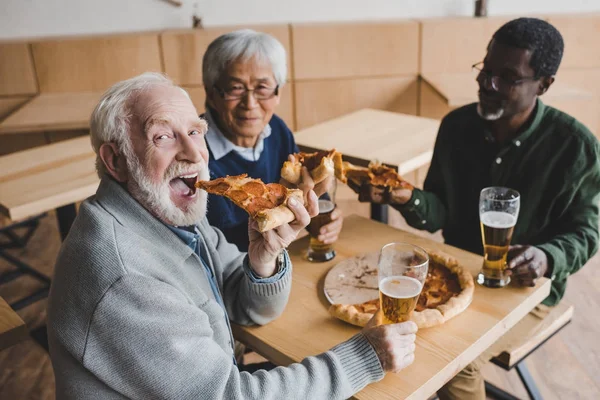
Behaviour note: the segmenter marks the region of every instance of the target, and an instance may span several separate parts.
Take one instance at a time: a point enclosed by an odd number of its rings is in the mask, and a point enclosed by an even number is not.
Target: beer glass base
[[[336,257],[336,252],[332,250],[332,251],[325,253],[319,253],[313,252],[309,249],[307,253],[307,257],[305,258],[309,261],[314,262],[326,262],[331,260]]]
[[[480,285],[491,288],[500,288],[504,287],[510,283],[510,277],[500,278],[492,278],[486,277],[481,271],[477,277],[477,281]]]

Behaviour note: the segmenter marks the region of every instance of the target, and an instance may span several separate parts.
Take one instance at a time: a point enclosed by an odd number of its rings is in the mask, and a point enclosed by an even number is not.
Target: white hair
[[[250,60],[256,60],[258,63],[270,65],[276,82],[281,88],[285,84],[287,77],[287,61],[286,52],[282,44],[272,36],[265,33],[261,33],[250,29],[245,29],[224,34],[213,41],[208,47],[203,57],[203,83],[206,90],[211,90],[225,71],[231,62],[238,61],[244,62]]]
[[[127,80],[121,81],[115,84],[105,92],[92,113],[90,120],[90,133],[92,145],[96,155],[96,168],[100,179],[107,171],[99,155],[99,150],[103,143],[116,143],[120,150],[128,160],[137,160],[132,147],[129,133],[131,118],[131,108],[134,97],[140,93],[157,86],[175,86],[171,80],[161,73],[147,72]],[[181,90],[189,97],[188,93],[182,89]]]

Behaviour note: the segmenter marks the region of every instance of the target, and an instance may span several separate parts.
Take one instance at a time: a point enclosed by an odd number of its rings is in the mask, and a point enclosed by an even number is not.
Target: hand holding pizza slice
[[[208,181],[197,181],[196,187],[203,189],[209,193],[227,197],[235,204],[243,209],[257,222],[259,232],[264,232],[294,221],[295,215],[287,206],[288,199],[295,198],[299,204],[304,204],[303,193],[300,189],[289,189],[282,185],[275,183],[265,184],[262,180],[249,178],[246,174],[234,176],[228,176]]]

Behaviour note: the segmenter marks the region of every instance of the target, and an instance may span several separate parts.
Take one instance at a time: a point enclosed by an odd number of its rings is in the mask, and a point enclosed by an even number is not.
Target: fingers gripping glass
[[[246,97],[248,93],[253,93],[255,100],[267,100],[278,95],[279,84],[275,88],[264,86],[260,86],[256,88],[252,89],[248,89],[243,86],[236,86],[223,89],[215,85],[214,88],[224,100],[237,100]]]
[[[483,62],[480,62],[473,65],[472,68],[473,71],[476,75],[476,80],[481,83],[491,82],[490,84],[494,90],[505,93],[510,91],[513,87],[518,85],[526,81],[539,79],[540,78],[535,76],[531,77],[526,77],[514,80],[505,78],[498,76],[493,75],[483,69]]]

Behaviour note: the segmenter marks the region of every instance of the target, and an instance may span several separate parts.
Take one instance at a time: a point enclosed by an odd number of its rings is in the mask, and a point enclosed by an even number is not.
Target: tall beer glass
[[[319,199],[319,214],[311,219],[311,221],[308,227],[310,238],[309,246],[307,254],[307,260],[315,262],[325,262],[334,258],[336,254],[333,247],[333,244],[327,244],[318,240],[318,238],[321,227],[328,224],[332,221],[331,214],[335,208],[335,204],[331,201],[326,199]]]
[[[398,242],[385,245],[381,250],[378,265],[378,274],[380,301],[383,314],[383,323],[388,324],[402,322],[409,320],[415,308],[427,275],[429,260],[427,252],[421,248],[407,243]]]
[[[490,187],[482,190],[480,196],[479,207],[481,232],[484,249],[484,260],[483,267],[478,277],[478,282],[484,286],[497,288],[506,286],[510,281],[510,277],[506,274],[507,262],[507,256],[513,233],[518,217],[520,205],[520,195],[516,190],[500,187]]]

